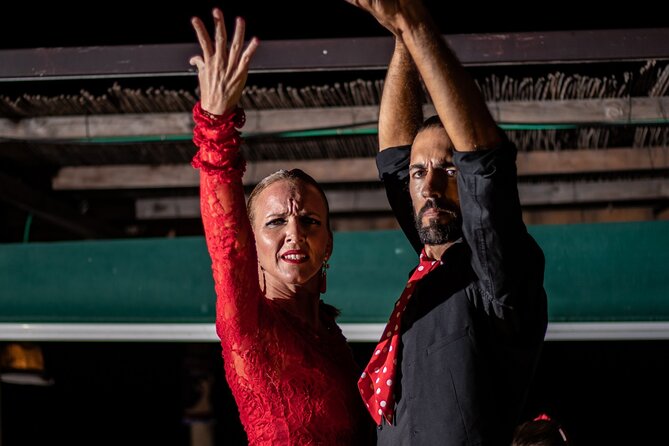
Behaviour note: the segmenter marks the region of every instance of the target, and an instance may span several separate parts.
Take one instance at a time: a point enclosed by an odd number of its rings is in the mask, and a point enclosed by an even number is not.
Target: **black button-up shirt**
[[[441,445],[509,445],[523,405],[540,353],[547,325],[546,295],[543,286],[544,260],[542,251],[527,231],[523,222],[517,189],[516,148],[509,142],[498,148],[468,152],[454,152],[453,161],[458,171],[457,181],[463,221],[463,240],[451,246],[442,257],[443,264],[419,282],[403,316],[396,394],[397,404],[394,424],[380,426],[378,433],[378,445],[434,446]],[[377,155],[377,165],[392,208],[403,230],[418,253],[422,247],[415,228],[411,200],[408,190],[409,147],[385,149]]]

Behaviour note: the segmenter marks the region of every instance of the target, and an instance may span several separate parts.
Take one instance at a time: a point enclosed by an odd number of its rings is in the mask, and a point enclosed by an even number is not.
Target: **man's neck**
[[[451,247],[455,242],[446,242],[448,243],[437,245],[424,245],[424,249],[427,256],[431,259],[436,260],[440,260],[447,249]]]

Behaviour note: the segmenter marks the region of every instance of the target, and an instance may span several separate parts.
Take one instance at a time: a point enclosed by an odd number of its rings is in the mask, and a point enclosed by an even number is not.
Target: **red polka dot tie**
[[[395,408],[395,397],[393,393],[393,386],[397,361],[397,352],[400,336],[401,317],[413,292],[415,283],[441,264],[440,261],[428,259],[423,249],[420,255],[420,263],[414,271],[400,297],[396,303],[393,312],[378,344],[370,360],[358,382],[358,387],[361,394],[373,419],[380,425],[383,416],[391,424]]]

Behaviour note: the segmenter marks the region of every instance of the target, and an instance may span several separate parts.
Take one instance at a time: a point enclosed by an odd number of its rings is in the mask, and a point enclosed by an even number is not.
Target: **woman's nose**
[[[286,227],[286,237],[287,241],[300,242],[304,241],[305,237],[305,234],[301,224],[300,223],[297,218],[290,218]]]

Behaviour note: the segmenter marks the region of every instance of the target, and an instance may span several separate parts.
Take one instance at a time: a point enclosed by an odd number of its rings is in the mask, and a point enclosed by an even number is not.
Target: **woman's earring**
[[[323,262],[321,269],[320,291],[321,295],[325,293],[327,288],[327,269],[329,268],[329,264],[327,262],[327,257]]]
[[[261,268],[263,267],[259,265],[259,268],[262,274],[262,292],[264,296],[266,293],[266,280],[264,268]]]

